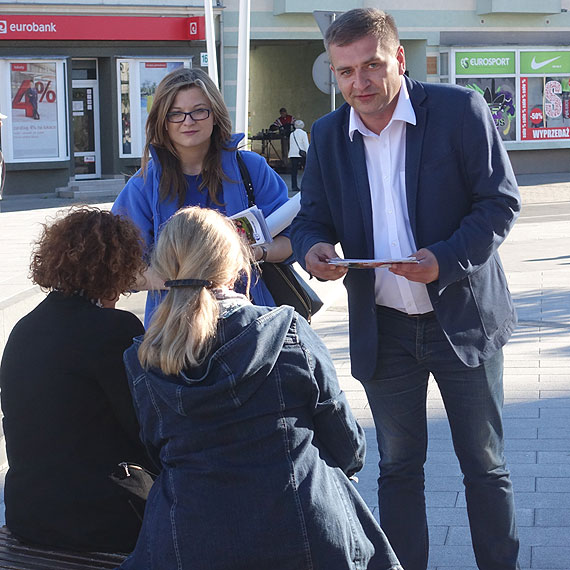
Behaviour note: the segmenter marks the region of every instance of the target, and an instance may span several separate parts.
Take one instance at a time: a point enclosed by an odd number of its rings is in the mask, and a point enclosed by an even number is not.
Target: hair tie
[[[165,286],[170,288],[171,287],[201,287],[208,288],[212,287],[212,282],[208,280],[194,279],[177,279],[165,281]]]

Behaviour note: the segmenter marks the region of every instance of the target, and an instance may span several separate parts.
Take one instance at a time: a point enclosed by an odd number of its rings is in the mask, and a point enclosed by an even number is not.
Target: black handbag
[[[119,486],[123,491],[128,502],[138,518],[142,521],[147,498],[156,477],[156,475],[143,467],[137,464],[125,462],[120,462],[114,472],[108,475],[112,482]]]
[[[284,305],[290,305],[310,323],[311,318],[323,306],[323,302],[318,295],[294,269],[290,264],[265,262],[260,265],[261,275],[277,306]],[[240,171],[248,196],[249,207],[254,205],[253,187],[249,173],[241,155],[238,150],[237,158]]]

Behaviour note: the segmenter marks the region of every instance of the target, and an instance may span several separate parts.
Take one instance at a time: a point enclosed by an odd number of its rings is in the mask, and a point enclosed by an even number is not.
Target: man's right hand
[[[325,280],[336,280],[343,277],[347,273],[348,269],[344,267],[328,264],[327,261],[338,256],[333,245],[325,242],[319,242],[311,247],[308,251],[305,257],[305,263],[307,272],[320,279]]]

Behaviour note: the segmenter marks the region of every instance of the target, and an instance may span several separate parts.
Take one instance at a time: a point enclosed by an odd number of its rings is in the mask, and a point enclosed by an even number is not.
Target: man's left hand
[[[439,265],[436,257],[430,250],[423,248],[410,255],[420,262],[416,264],[410,263],[400,263],[392,264],[389,269],[394,274],[402,276],[411,281],[427,284],[437,280],[439,276]]]

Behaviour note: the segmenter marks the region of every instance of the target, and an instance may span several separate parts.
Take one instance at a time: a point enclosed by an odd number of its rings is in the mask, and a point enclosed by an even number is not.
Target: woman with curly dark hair
[[[0,387],[9,467],[5,484],[6,523],[16,536],[27,542],[74,550],[127,552],[134,548],[141,522],[123,492],[108,476],[122,460],[149,466],[149,460],[138,438],[139,427],[134,412],[122,360],[123,352],[144,329],[136,315],[113,308],[118,296],[132,287],[142,269],[142,242],[137,228],[128,220],[94,208],[82,207],[46,226],[32,256],[31,279],[49,293],[47,298],[15,325],[6,344],[0,368]]]

